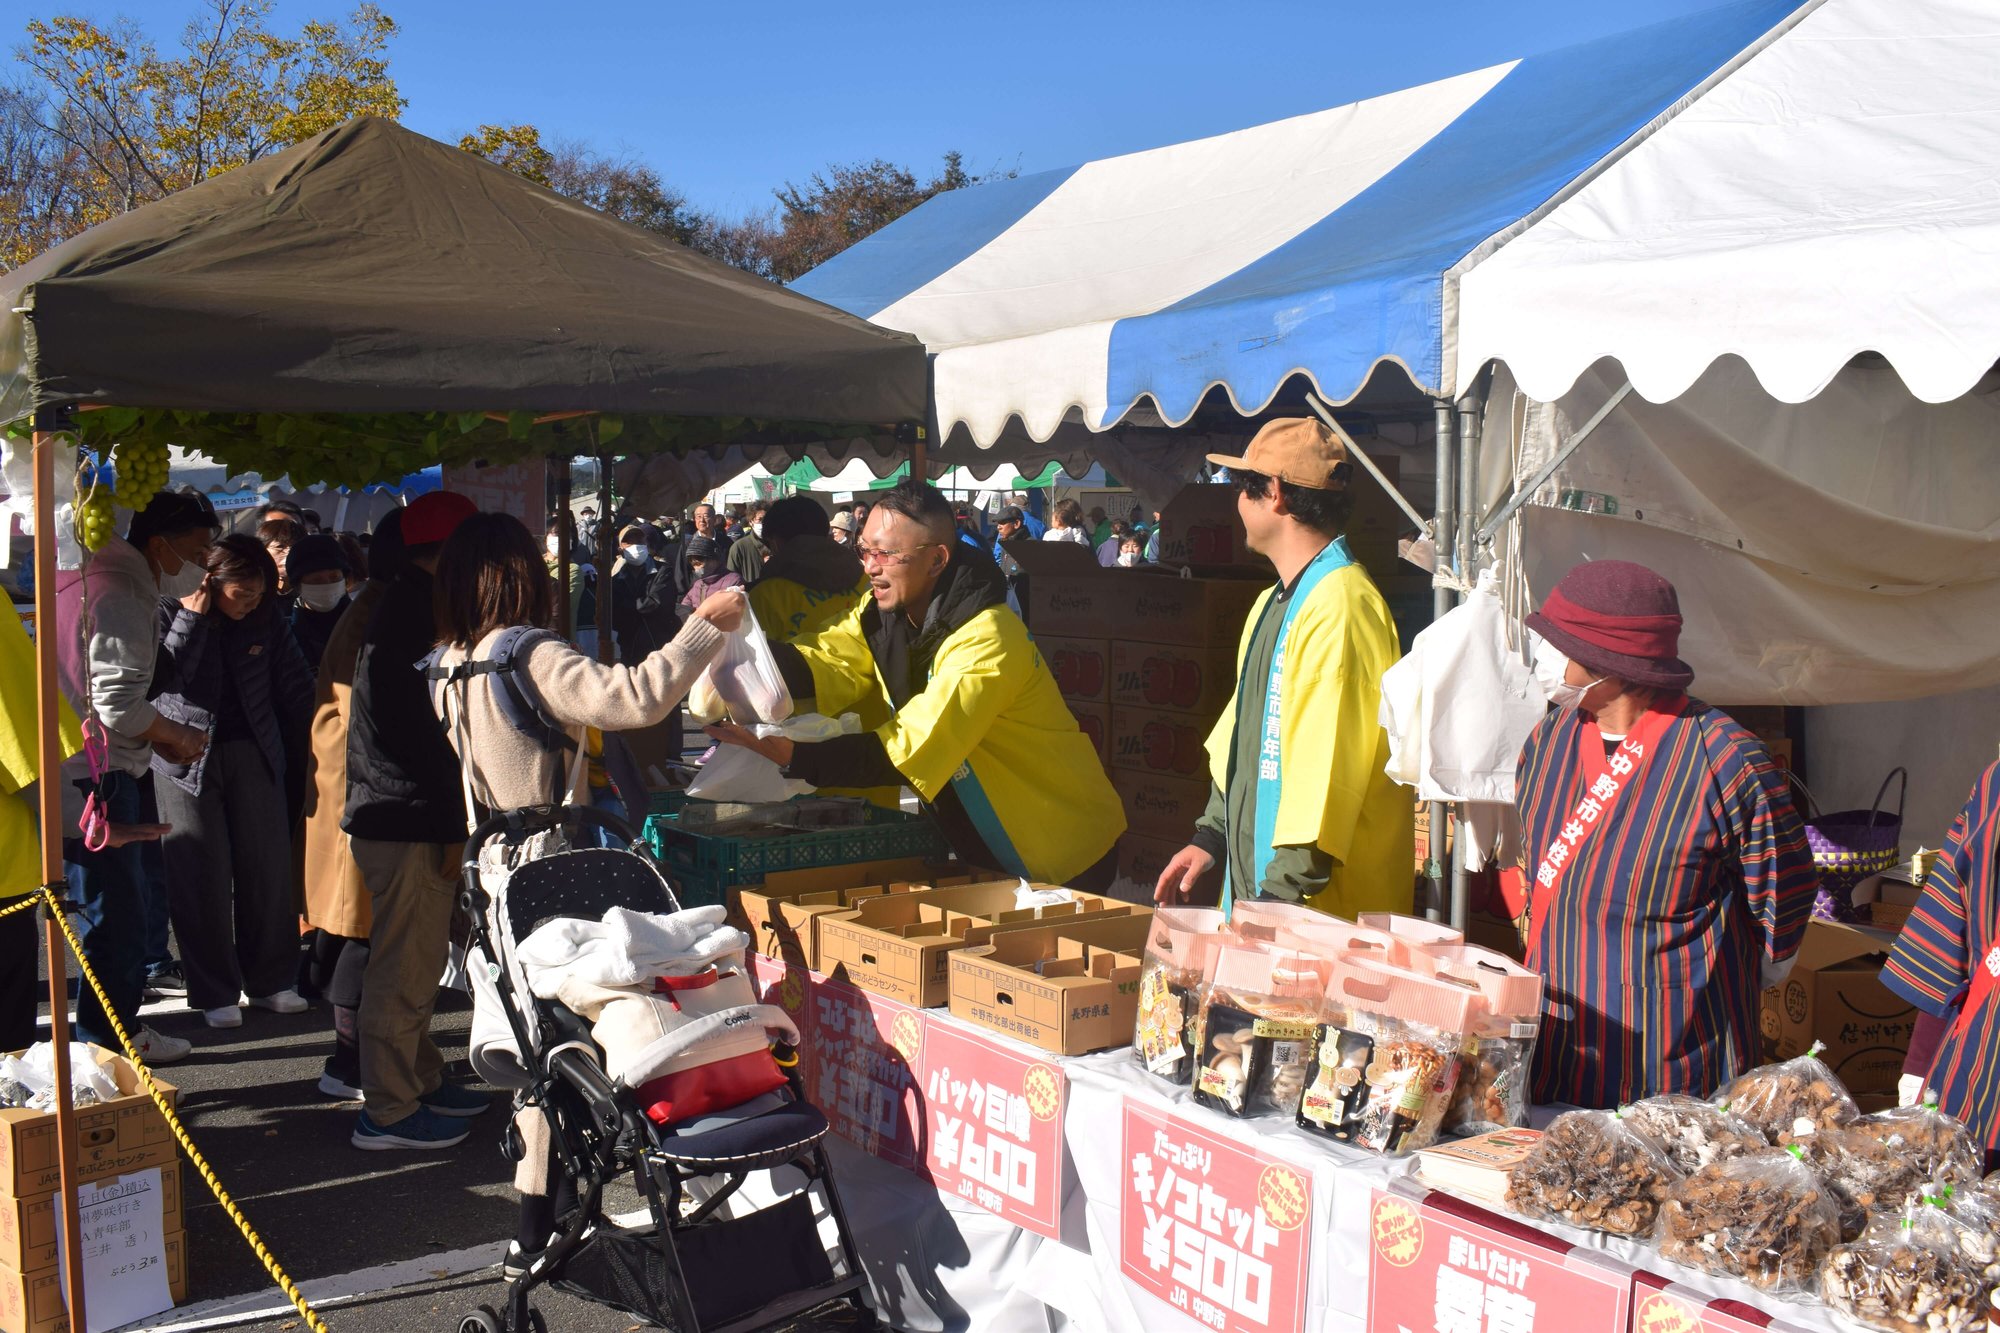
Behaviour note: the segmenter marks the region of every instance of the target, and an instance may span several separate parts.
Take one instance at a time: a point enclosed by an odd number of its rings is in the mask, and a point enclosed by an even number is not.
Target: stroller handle
[[[640,837],[624,819],[593,806],[565,805],[541,805],[525,807],[492,815],[474,829],[465,842],[464,865],[468,871],[476,871],[479,851],[493,837],[503,832],[526,836],[573,824],[597,826],[620,838],[629,846],[637,846]]]

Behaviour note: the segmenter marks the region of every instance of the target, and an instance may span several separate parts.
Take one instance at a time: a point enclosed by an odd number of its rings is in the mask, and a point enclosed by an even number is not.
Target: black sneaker
[[[146,999],[157,1000],[171,998],[184,998],[187,992],[187,984],[182,963],[171,959],[157,967],[148,970],[144,984],[144,995]]]

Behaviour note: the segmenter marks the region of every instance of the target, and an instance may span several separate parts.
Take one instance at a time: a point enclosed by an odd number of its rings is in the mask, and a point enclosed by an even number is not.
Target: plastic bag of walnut
[[[1755,1127],[1710,1103],[1691,1096],[1668,1094],[1645,1099],[1623,1108],[1624,1117],[1660,1144],[1675,1167],[1683,1173],[1693,1173],[1716,1162],[1769,1150],[1769,1143]]]
[[[1715,1161],[1675,1184],[1664,1206],[1660,1237],[1663,1256],[1710,1273],[1742,1279],[1763,1290],[1778,1292],[1809,1289],[1825,1258],[1840,1239],[1835,1204],[1822,1183],[1802,1161],[1802,1149],[1771,1150]]]
[[[1593,1230],[1644,1238],[1654,1233],[1659,1213],[1679,1175],[1660,1146],[1616,1112],[1570,1111],[1554,1120],[1529,1156],[1513,1171],[1506,1197],[1507,1205],[1525,1217],[1555,1219]]]
[[[1810,1164],[1825,1179],[1843,1205],[1843,1238],[1853,1240],[1868,1215],[1899,1211],[1904,1203],[1931,1184],[1965,1186],[1976,1183],[1985,1151],[1962,1122],[1938,1109],[1934,1099],[1921,1106],[1892,1108],[1796,1137]]]
[[[1823,1046],[1816,1041],[1804,1056],[1752,1069],[1727,1085],[1715,1100],[1718,1106],[1758,1129],[1775,1146],[1785,1146],[1818,1130],[1855,1119],[1859,1113],[1853,1099],[1833,1072],[1817,1057]]]
[[[1990,1295],[1975,1266],[1964,1259],[1939,1211],[1911,1201],[1900,1213],[1881,1214],[1858,1240],[1833,1249],[1820,1274],[1820,1294],[1830,1307],[1869,1327],[1891,1333],[1971,1333],[1984,1327]]]

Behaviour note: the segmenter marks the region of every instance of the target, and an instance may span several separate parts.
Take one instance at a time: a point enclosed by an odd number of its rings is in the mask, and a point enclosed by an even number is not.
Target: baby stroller
[[[788,1086],[749,1105],[742,1117],[714,1116],[676,1128],[655,1124],[630,1090],[609,1076],[588,1024],[562,1004],[537,998],[520,981],[512,953],[540,925],[559,918],[598,922],[611,907],[662,914],[681,910],[670,886],[623,822],[598,810],[573,806],[532,808],[494,816],[481,824],[468,841],[461,897],[485,965],[482,1004],[495,992],[529,1083],[518,1099],[546,1116],[556,1166],[574,1190],[576,1203],[541,1256],[509,1282],[501,1312],[484,1305],[462,1316],[458,1333],[541,1333],[547,1326],[529,1297],[544,1282],[679,1333],[749,1333],[834,1305],[861,1327],[874,1327],[862,1298],[863,1278],[823,1145],[829,1122],[799,1091],[795,1051],[776,1051]],[[497,894],[483,885],[477,850],[496,838],[512,842],[562,829],[573,847],[584,846],[599,827],[627,843],[624,849],[565,850],[518,865]],[[803,1173],[805,1188],[755,1211],[725,1215],[723,1207],[753,1175],[788,1167]],[[645,1225],[621,1227],[599,1212],[605,1187],[629,1170],[647,1206]],[[823,1219],[834,1227],[838,1275],[820,1231]],[[519,1133],[510,1125],[506,1150],[518,1162],[524,1150]]]

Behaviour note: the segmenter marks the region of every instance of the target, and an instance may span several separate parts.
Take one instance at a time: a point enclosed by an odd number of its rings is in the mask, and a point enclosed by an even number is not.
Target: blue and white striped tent
[[[1014,416],[1040,442],[1066,421],[1104,431],[1147,397],[1168,425],[1185,423],[1209,390],[1220,385],[1243,413],[1258,412],[1290,376],[1306,376],[1328,401],[1350,401],[1381,362],[1397,362],[1426,394],[1455,394],[1458,276],[1813,11],[1796,0],[1746,1],[1317,113],[1219,136],[943,194],[797,281],[799,291],[923,340],[934,355],[937,420],[945,433],[962,424],[980,446],[991,446]]]

